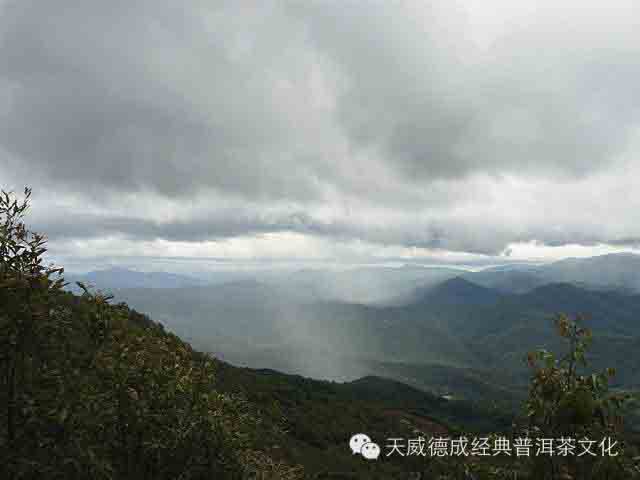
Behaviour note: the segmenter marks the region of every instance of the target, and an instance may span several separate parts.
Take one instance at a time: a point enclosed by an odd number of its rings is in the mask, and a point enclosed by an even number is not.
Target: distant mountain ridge
[[[570,258],[558,261],[541,268],[543,277],[558,282],[566,282],[601,288],[616,288],[631,291],[640,292],[640,256],[632,253],[617,253],[585,258]]]
[[[529,265],[517,266],[506,269],[488,269],[477,272],[471,272],[461,275],[466,279],[483,286],[510,293],[525,293],[543,285],[551,283],[565,283],[577,285],[583,288],[602,290],[614,290],[630,293],[640,293],[640,255],[629,253],[616,253],[584,258],[568,258],[544,265],[534,266]]]
[[[543,265],[519,264],[497,266],[474,272],[466,272],[455,268],[414,266],[394,267],[361,267],[337,271],[318,269],[302,269],[291,272],[212,272],[188,275],[165,272],[146,272],[117,267],[93,271],[79,275],[66,275],[68,282],[81,281],[92,284],[101,289],[155,288],[180,288],[256,280],[275,287],[280,290],[299,290],[296,295],[304,298],[382,305],[400,305],[414,302],[429,289],[443,282],[460,277],[477,285],[495,290],[502,293],[526,293],[549,283],[570,283],[587,289],[616,290],[629,293],[640,292],[640,256],[632,253],[618,253],[586,258],[570,258]]]
[[[206,282],[197,278],[173,273],[161,272],[142,272],[116,267],[108,269],[93,271],[80,275],[66,275],[66,281],[70,284],[71,290],[78,290],[75,286],[75,282],[82,282],[96,287],[96,288],[105,290],[135,288],[154,288],[167,289],[207,285]]]
[[[419,289],[416,293],[415,303],[420,304],[438,303],[439,304],[448,303],[457,304],[464,303],[470,305],[490,305],[500,300],[503,295],[497,290],[479,285],[460,276],[445,281],[435,287],[424,289]]]

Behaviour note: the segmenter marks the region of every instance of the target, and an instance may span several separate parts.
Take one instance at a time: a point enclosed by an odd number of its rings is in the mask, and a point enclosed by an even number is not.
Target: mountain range
[[[74,275],[65,275],[65,279],[72,291],[79,291],[76,282],[81,282],[87,285],[91,285],[104,290],[110,290],[122,288],[174,288],[204,285],[208,282],[194,277],[172,273],[162,272],[143,272],[117,267],[108,269],[88,272],[89,273]]]
[[[640,264],[639,256],[609,255],[587,259],[561,261],[543,266],[523,266],[472,272],[414,267],[361,269],[351,272],[298,271],[211,285],[195,282],[171,288],[168,281],[154,283],[165,287],[113,288],[116,297],[145,312],[197,346],[235,364],[259,368],[269,368],[316,378],[349,381],[368,375],[382,375],[425,390],[472,400],[515,402],[522,397],[529,377],[524,354],[536,348],[558,349],[552,318],[559,313],[584,314],[583,323],[594,331],[595,339],[590,356],[596,366],[616,366],[618,373],[615,384],[636,389],[640,384],[639,364],[636,353],[640,343],[640,294],[636,293],[632,266]],[[386,301],[356,302],[340,299],[358,297],[351,294],[337,295],[338,286],[351,278],[372,278],[378,273],[377,288],[392,284],[401,288],[387,288],[395,294]],[[334,289],[324,288],[334,277]],[[596,274],[597,269],[607,273],[600,279]]]
[[[640,292],[640,255],[628,253],[618,253],[585,258],[569,258],[545,264],[516,263],[485,268],[479,271],[471,271],[445,266],[430,267],[410,264],[397,267],[381,266],[368,266],[334,270],[317,268],[243,271],[229,270],[194,272],[188,275],[164,272],[146,272],[118,267],[65,276],[69,283],[82,282],[93,284],[103,289],[144,288],[175,288],[204,285],[216,285],[247,280],[255,280],[310,298],[370,304],[395,304],[408,303],[415,300],[415,290],[433,286],[446,280],[460,276],[474,283],[503,292],[514,293],[525,293],[545,284],[556,283],[571,283],[588,289],[625,291],[629,293]]]

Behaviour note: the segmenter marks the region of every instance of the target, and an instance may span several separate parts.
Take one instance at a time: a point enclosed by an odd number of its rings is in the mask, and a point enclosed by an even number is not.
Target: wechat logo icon
[[[376,460],[380,454],[380,446],[374,443],[368,435],[360,433],[352,436],[349,442],[350,448],[353,454],[359,454],[368,460]]]

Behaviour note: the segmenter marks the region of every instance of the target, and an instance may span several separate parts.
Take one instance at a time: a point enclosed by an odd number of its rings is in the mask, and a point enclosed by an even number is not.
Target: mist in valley
[[[445,395],[455,389],[462,396],[510,395],[526,382],[525,352],[543,346],[557,349],[552,316],[560,311],[575,314],[590,312],[589,326],[602,336],[595,344],[594,358],[597,362],[614,352],[620,367],[622,383],[639,381],[629,352],[637,347],[639,330],[633,316],[640,311],[640,298],[634,289],[636,278],[630,276],[630,263],[640,263],[639,257],[614,255],[540,265],[514,265],[487,268],[475,271],[456,267],[388,266],[345,268],[264,269],[249,271],[217,272],[208,279],[201,274],[183,275],[110,270],[76,278],[113,280],[113,286],[127,284],[126,276],[137,288],[107,288],[116,298],[147,314],[204,351],[236,365],[277,370],[319,379],[350,381],[368,375],[383,375]],[[603,277],[589,273],[606,265],[612,282],[603,286]]]

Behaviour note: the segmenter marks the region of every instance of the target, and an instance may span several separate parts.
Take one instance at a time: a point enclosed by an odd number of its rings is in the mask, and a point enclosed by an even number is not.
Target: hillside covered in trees
[[[349,383],[323,382],[271,371],[236,368],[198,351],[150,318],[81,284],[79,296],[64,290],[64,269],[45,263],[46,237],[30,231],[23,220],[29,206],[29,189],[22,199],[3,191],[0,206],[0,477],[15,479],[173,479],[424,478],[475,479],[486,478],[630,478],[636,474],[634,438],[624,433],[623,411],[628,394],[608,390],[608,382],[615,372],[591,373],[584,362],[591,333],[564,316],[556,324],[569,354],[557,357],[548,352],[531,353],[529,361],[533,377],[523,415],[518,417],[462,402],[448,400],[384,378],[368,377]],[[615,439],[620,450],[617,456],[545,457],[402,456],[384,455],[370,462],[348,450],[349,436],[364,431],[386,448],[386,439],[396,437],[424,439],[483,436],[489,439],[517,437]]]

